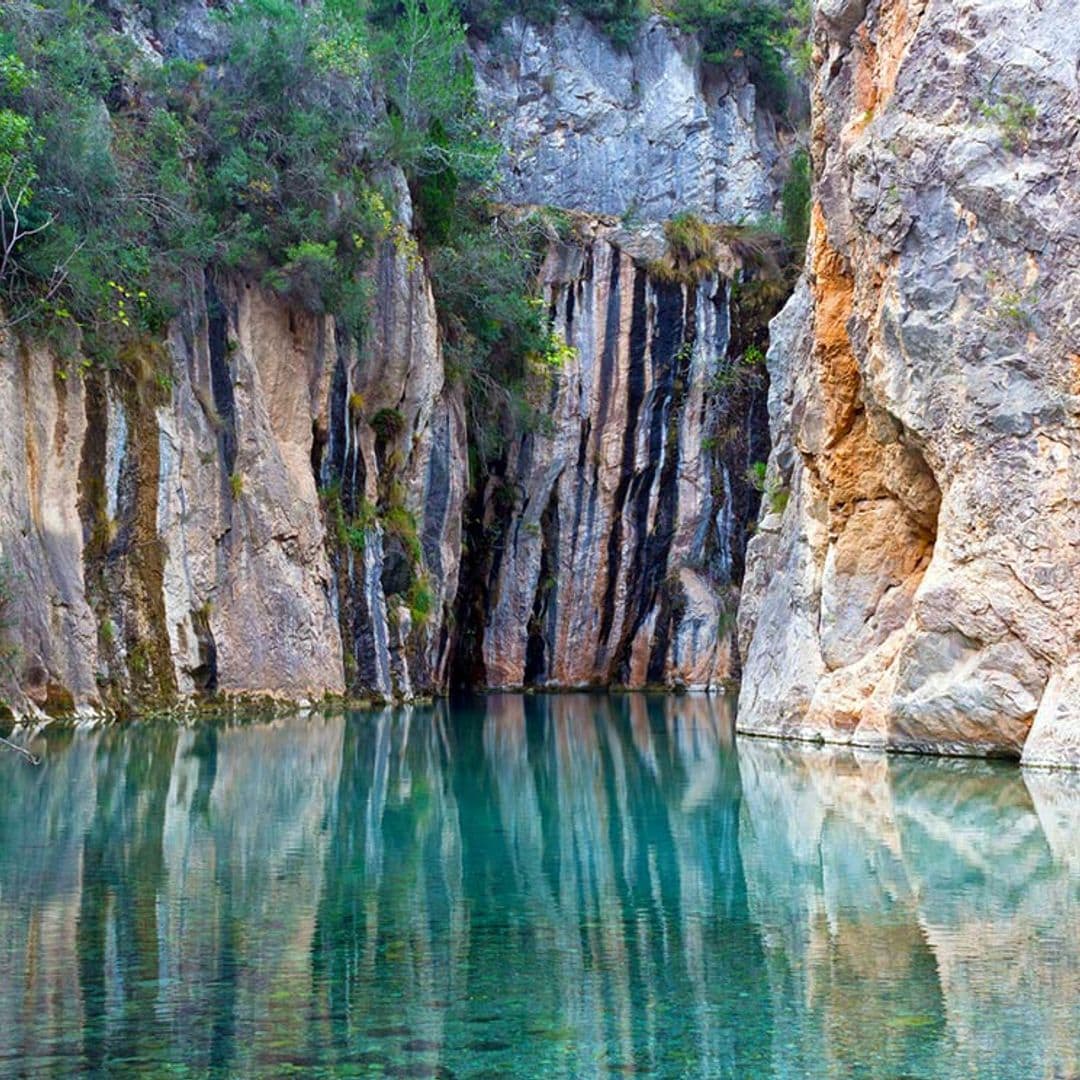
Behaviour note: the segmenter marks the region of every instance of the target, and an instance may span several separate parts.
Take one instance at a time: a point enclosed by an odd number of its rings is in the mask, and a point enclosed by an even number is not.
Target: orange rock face
[[[1080,48],[1066,5],[1050,3],[1033,12],[993,0],[934,9],[912,0],[873,0],[868,4],[821,3],[816,19],[812,141],[815,170],[814,215],[805,282],[774,329],[770,361],[774,449],[769,476],[790,491],[784,513],[765,516],[750,547],[740,620],[740,641],[746,660],[738,723],[748,731],[942,752],[1004,754],[1041,764],[1080,764],[1077,616],[1080,612],[1080,440],[1075,388],[1076,294],[1080,279],[1075,253],[1080,197],[1064,130],[1074,130],[1077,99],[1073,71]],[[1032,130],[1018,130],[1021,110]]]

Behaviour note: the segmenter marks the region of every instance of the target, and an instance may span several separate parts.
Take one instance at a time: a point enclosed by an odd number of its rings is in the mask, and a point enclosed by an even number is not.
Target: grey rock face
[[[775,130],[768,113],[755,108],[755,90],[742,71],[704,73],[698,44],[657,17],[649,20],[628,52],[617,49],[585,19],[565,13],[549,28],[535,28],[516,18],[492,44],[476,45],[474,55],[480,104],[495,118],[508,151],[503,163],[502,198],[509,203],[541,204],[659,221],[684,210],[725,221],[738,221],[767,215],[774,208],[777,185],[773,172],[780,154]]]
[[[13,597],[4,639],[3,696],[20,716],[49,711],[105,712],[134,705],[158,707],[209,693],[268,696],[297,701],[346,692],[405,697],[442,691],[446,683],[446,619],[456,591],[467,461],[461,393],[445,384],[430,284],[416,259],[387,242],[375,272],[376,329],[362,354],[338,336],[332,320],[299,312],[256,285],[229,279],[194,288],[163,348],[152,346],[141,375],[86,375],[44,349],[28,350],[5,336],[0,381],[4,483],[0,512],[0,547]],[[419,577],[426,583],[423,621],[410,613],[410,589]],[[404,585],[386,572],[388,559],[405,545]],[[381,438],[376,433],[379,414],[394,417]]]
[[[713,277],[691,286],[657,280],[628,253],[635,239],[602,226],[593,238],[553,249],[544,268],[546,301],[555,314],[555,329],[575,351],[547,390],[550,428],[527,436],[515,450],[505,478],[516,493],[516,508],[506,523],[492,575],[483,641],[484,681],[495,687],[665,684],[699,690],[713,689],[735,674],[733,560],[745,522],[747,444],[738,436],[716,437],[726,427],[721,386],[730,364],[730,280]]]
[[[330,320],[301,312],[253,283],[231,278],[196,282],[163,343],[148,344],[133,375],[83,374],[60,357],[7,337],[0,341],[0,554],[12,563],[12,628],[0,637],[1,694],[21,716],[72,710],[97,713],[170,704],[216,693],[301,700],[342,693],[408,698],[446,688],[460,570],[468,456],[463,391],[446,380],[433,296],[422,263],[401,238],[384,246],[373,270],[373,325],[361,351]],[[664,250],[659,221],[685,209],[732,222],[773,210],[781,142],[742,71],[704,73],[695,43],[652,18],[629,53],[618,52],[585,21],[565,15],[547,30],[512,23],[499,43],[476,49],[480,98],[495,114],[509,149],[502,195],[506,199],[652,219],[652,228],[611,231],[574,255],[552,253],[545,283],[558,328],[579,352],[550,388],[552,431],[532,434],[515,448],[508,468],[524,497],[513,517],[505,557],[493,575],[482,650],[492,683],[660,682],[708,689],[735,671],[730,619],[748,499],[746,445],[727,456],[712,444],[722,408],[709,386],[726,361],[730,289],[725,277],[677,287],[650,278],[644,267]],[[149,59],[175,55],[212,64],[221,55],[221,28],[203,0],[185,0],[168,18],[122,0],[110,0],[110,13]],[[404,233],[411,223],[407,185],[392,173]]]
[[[461,546],[462,509],[467,488],[468,453],[461,387],[447,384],[433,297],[428,279],[415,253],[385,242],[375,272],[374,326],[361,354],[340,348],[320,474],[322,483],[335,492],[344,524],[363,530],[362,544],[337,544],[335,599],[344,626],[350,689],[389,698],[438,693],[446,687],[449,644],[445,628],[457,591]],[[415,595],[422,588],[431,601],[418,620]],[[381,520],[371,520],[376,509],[382,510]]]
[[[791,487],[787,510],[780,520],[766,520],[751,547],[741,627],[747,654],[739,722],[746,731],[809,736],[905,749],[1022,755],[1030,763],[1080,765],[1076,667],[1080,603],[1077,357],[1080,353],[1080,196],[1076,168],[1080,26],[1069,2],[1018,5],[1002,1],[872,3],[856,28],[847,27],[860,4],[819,4],[814,138],[816,215],[807,282],[775,329],[769,365],[785,407],[772,413],[775,448],[770,470]]]

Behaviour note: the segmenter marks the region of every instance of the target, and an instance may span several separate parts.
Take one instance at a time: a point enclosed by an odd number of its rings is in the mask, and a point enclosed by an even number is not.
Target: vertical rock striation
[[[791,491],[785,512],[764,517],[749,550],[739,635],[746,657],[738,723],[743,730],[936,752],[1021,755],[1027,763],[1080,763],[1080,701],[1077,676],[1080,602],[1077,373],[1080,204],[1076,176],[1079,34],[1072,5],[1053,0],[1031,7],[999,1],[873,0],[818,4],[814,101],[815,213],[807,277],[772,330],[770,481]]]
[[[457,590],[468,461],[462,388],[446,381],[434,301],[429,282],[416,252],[407,244],[385,243],[375,270],[376,294],[370,339],[358,355],[343,344],[339,351],[327,429],[319,434],[315,449],[321,482],[332,495],[331,506],[338,530],[332,556],[335,567],[334,603],[342,624],[349,690],[387,698],[429,695],[445,689],[450,642],[448,620]]]
[[[764,403],[756,381],[734,396],[726,378],[740,359],[730,356],[732,280],[743,275],[732,256],[728,272],[681,284],[653,275],[644,256],[649,238],[600,225],[588,239],[554,246],[543,267],[545,293],[555,330],[575,351],[553,378],[545,411],[551,422],[514,445],[499,490],[513,509],[502,524],[489,569],[489,600],[484,616],[481,682],[494,687],[664,684],[695,689],[713,689],[736,672],[732,636],[742,534],[754,498],[745,477],[754,453],[764,454],[763,423],[753,424]]]
[[[387,241],[373,271],[377,325],[360,350],[327,318],[299,311],[250,281],[205,279],[195,282],[164,343],[147,342],[114,373],[86,371],[44,348],[28,349],[9,335],[1,341],[0,412],[4,417],[4,496],[0,506],[0,547],[13,609],[5,633],[5,694],[17,713],[123,711],[216,693],[300,700],[345,693],[401,698],[436,693],[445,687],[449,607],[455,595],[467,458],[460,392],[445,383],[431,288],[416,255]]]

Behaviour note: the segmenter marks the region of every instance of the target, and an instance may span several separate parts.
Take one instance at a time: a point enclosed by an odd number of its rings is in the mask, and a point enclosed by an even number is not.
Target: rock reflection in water
[[[740,833],[752,918],[765,940],[770,996],[787,1010],[773,1032],[773,1065],[779,1075],[1007,1077],[1080,1076],[1080,877],[1075,837],[1080,826],[1079,778],[982,762],[864,755],[845,750],[748,740],[738,743],[743,796]]]
[[[1080,919],[1080,778],[967,762],[924,762],[757,741],[734,743],[724,702],[704,697],[503,696],[458,706],[190,729],[151,727],[51,737],[42,770],[0,759],[6,796],[0,803],[0,1075],[193,1073],[197,1075],[654,1076],[1066,1076],[1080,1074]]]

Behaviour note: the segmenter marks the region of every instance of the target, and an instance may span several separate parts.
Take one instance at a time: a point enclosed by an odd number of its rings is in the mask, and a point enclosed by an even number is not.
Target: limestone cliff
[[[576,352],[540,391],[549,424],[515,438],[499,475],[486,482],[470,466],[464,390],[444,366],[439,319],[403,175],[384,168],[398,217],[370,267],[370,325],[359,345],[329,316],[313,314],[241,274],[195,274],[165,334],[133,347],[110,369],[9,331],[0,338],[0,554],[11,596],[0,613],[0,696],[18,715],[123,713],[225,695],[313,701],[327,694],[406,699],[445,691],[455,662],[458,681],[491,685],[617,683],[714,687],[736,671],[731,628],[746,525],[757,509],[746,467],[766,454],[762,369],[735,388],[734,370],[763,335],[752,317],[733,312],[733,295],[754,273],[730,250],[712,268],[670,281],[649,268],[665,251],[659,221],[682,209],[731,223],[774,207],[782,142],[738,63],[725,75],[703,66],[695,41],[653,18],[628,52],[619,52],[585,22],[565,14],[543,31],[512,22],[498,50],[475,42],[479,97],[496,118],[509,156],[501,195],[509,202],[551,202],[586,214],[617,212],[571,243],[555,243],[544,266],[544,289],[553,325]],[[218,25],[204,0],[185,0],[173,18],[116,0],[112,20],[143,52],[216,63]],[[464,509],[470,486],[480,531],[463,544]],[[484,549],[489,524],[501,540]]]
[[[768,483],[789,493],[784,512],[766,514],[749,549],[739,628],[745,663],[738,724],[744,731],[936,752],[1006,754],[1033,764],[1080,764],[1078,353],[1080,198],[1077,180],[1079,30],[1073,4],[1059,0],[1022,5],[1000,0],[819,0],[816,12],[812,147],[816,178],[814,224],[805,280],[774,326],[770,353],[772,450]]]
[[[82,370],[77,362],[6,336],[2,342],[3,475],[0,534],[12,584],[12,647],[4,682],[17,710],[97,712],[155,705],[212,692],[302,700],[350,691],[387,697],[437,692],[445,683],[445,615],[455,593],[466,463],[461,395],[444,380],[431,288],[414,255],[386,242],[373,270],[377,322],[363,350],[338,334],[332,319],[301,313],[257,285],[237,280],[201,280],[163,341],[114,372]],[[431,595],[422,622],[412,618],[407,597],[421,574]],[[371,507],[362,530],[351,525],[362,503]]]
[[[739,310],[731,302],[736,289],[754,287],[733,252],[722,252],[717,273],[684,283],[659,277],[648,256],[664,249],[655,232],[632,232],[594,222],[590,235],[553,247],[543,268],[545,295],[556,331],[575,352],[554,377],[544,404],[548,424],[518,441],[488,497],[487,532],[493,543],[485,565],[478,666],[472,680],[486,686],[668,685],[703,690],[716,688],[738,672],[732,633],[746,521],[758,501],[746,478],[749,463],[765,454],[763,372],[741,367]],[[512,506],[500,516],[499,498]]]
[[[566,12],[552,26],[539,28],[514,18],[494,43],[476,43],[477,88],[486,111],[497,121],[505,147],[501,191],[508,203],[545,204],[648,221],[663,220],[686,210],[730,223],[772,214],[783,175],[782,139],[770,111],[757,108],[755,90],[740,63],[723,70],[702,64],[700,44],[656,16],[647,22],[630,51],[616,47],[586,19]]]

